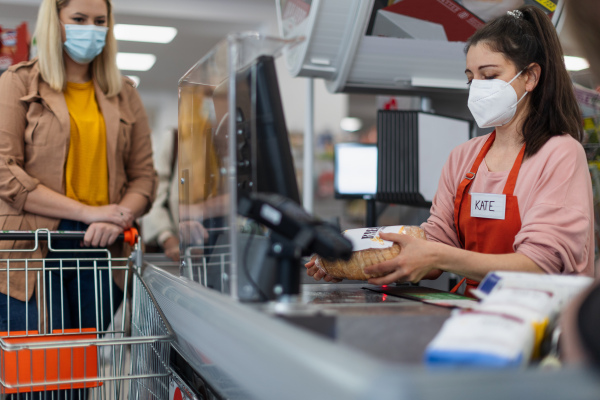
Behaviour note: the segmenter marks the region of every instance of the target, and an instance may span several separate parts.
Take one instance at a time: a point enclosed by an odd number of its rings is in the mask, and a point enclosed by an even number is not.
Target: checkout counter
[[[304,399],[491,399],[599,399],[600,379],[595,371],[579,369],[543,370],[536,368],[521,370],[429,370],[422,364],[424,350],[451,313],[449,309],[375,292],[377,288],[363,282],[317,283],[303,274],[300,257],[310,240],[304,238],[304,246],[295,241],[287,258],[280,258],[286,251],[285,240],[249,219],[240,216],[239,199],[253,193],[274,191],[291,198],[298,195],[294,177],[286,176],[291,161],[277,88],[268,59],[278,56],[291,42],[253,34],[231,35],[202,59],[180,80],[179,151],[181,265],[173,265],[148,256],[143,277],[176,335],[170,358],[173,388],[177,385],[188,398],[213,399],[299,400]],[[275,226],[289,212],[273,206],[261,209],[262,222]],[[269,135],[271,146],[265,145],[265,135]]]
[[[363,289],[369,286],[361,283],[313,284],[303,282],[301,301],[295,305],[272,303],[243,303],[159,267],[147,265],[143,277],[175,332],[176,338],[171,353],[171,364],[175,379],[182,388],[186,386],[199,398],[234,399],[358,399],[553,399],[597,399],[600,392],[600,380],[597,371],[580,369],[542,370],[535,368],[520,370],[427,370],[422,363],[423,351],[450,313],[448,309],[386,295]]]

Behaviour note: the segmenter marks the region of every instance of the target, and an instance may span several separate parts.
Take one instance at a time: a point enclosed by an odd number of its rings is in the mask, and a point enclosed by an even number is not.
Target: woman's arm
[[[132,214],[134,219],[139,217],[143,215],[146,211],[148,207],[149,202],[147,197],[138,193],[134,192],[128,192],[124,196],[119,203],[119,206],[123,207],[129,210]]]
[[[529,258],[521,254],[516,253],[510,254],[486,254],[469,251],[439,243],[414,238],[407,235],[401,235],[389,233],[381,233],[380,237],[385,240],[393,241],[399,244],[402,250],[398,256],[393,259],[365,268],[365,273],[371,274],[378,273],[387,273],[384,277],[370,279],[369,283],[380,285],[400,281],[418,282],[432,271],[437,269],[458,274],[468,278],[480,281],[488,272],[498,270],[544,273],[542,269]]]
[[[58,219],[69,219],[79,221],[89,225],[83,240],[84,246],[105,247],[114,243],[120,233],[133,223],[134,215],[129,207],[114,204],[103,206],[89,206],[67,197],[52,190],[43,185],[39,184],[35,189],[28,193],[24,206],[24,210],[30,213]]]
[[[105,222],[114,224],[124,229],[130,227],[133,221],[134,215],[129,207],[114,204],[103,206],[89,206],[67,197],[52,190],[39,183],[36,188],[28,193],[24,205],[24,210],[30,213],[58,219],[69,219],[79,221],[89,225],[96,222]]]

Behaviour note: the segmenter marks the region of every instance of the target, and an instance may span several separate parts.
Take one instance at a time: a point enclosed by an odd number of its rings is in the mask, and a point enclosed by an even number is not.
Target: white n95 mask
[[[476,122],[480,128],[498,127],[506,124],[511,121],[515,114],[518,103],[526,96],[527,92],[519,99],[517,99],[517,94],[511,84],[523,71],[522,69],[509,83],[500,79],[482,80],[471,80],[468,102],[468,106]]]

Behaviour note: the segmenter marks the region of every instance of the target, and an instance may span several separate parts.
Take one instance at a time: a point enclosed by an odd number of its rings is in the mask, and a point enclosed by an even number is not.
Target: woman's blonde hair
[[[42,78],[56,91],[63,91],[66,87],[66,73],[64,64],[63,47],[59,14],[60,10],[68,5],[71,0],[43,0],[38,13],[37,25],[34,36],[37,43],[38,63]],[[117,44],[113,33],[114,21],[111,0],[105,0],[107,7],[107,22],[108,30],[104,50],[92,62],[92,70],[93,76],[104,93],[108,97],[116,96],[120,92],[122,85],[122,78],[116,64]]]

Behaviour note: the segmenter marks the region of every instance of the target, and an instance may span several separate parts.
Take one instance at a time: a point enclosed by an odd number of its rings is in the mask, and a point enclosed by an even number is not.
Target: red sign
[[[469,37],[473,35],[478,28],[484,25],[484,22],[466,9],[454,1],[450,0],[404,0],[383,9],[383,10],[442,25],[449,41],[456,41],[465,42]]]

